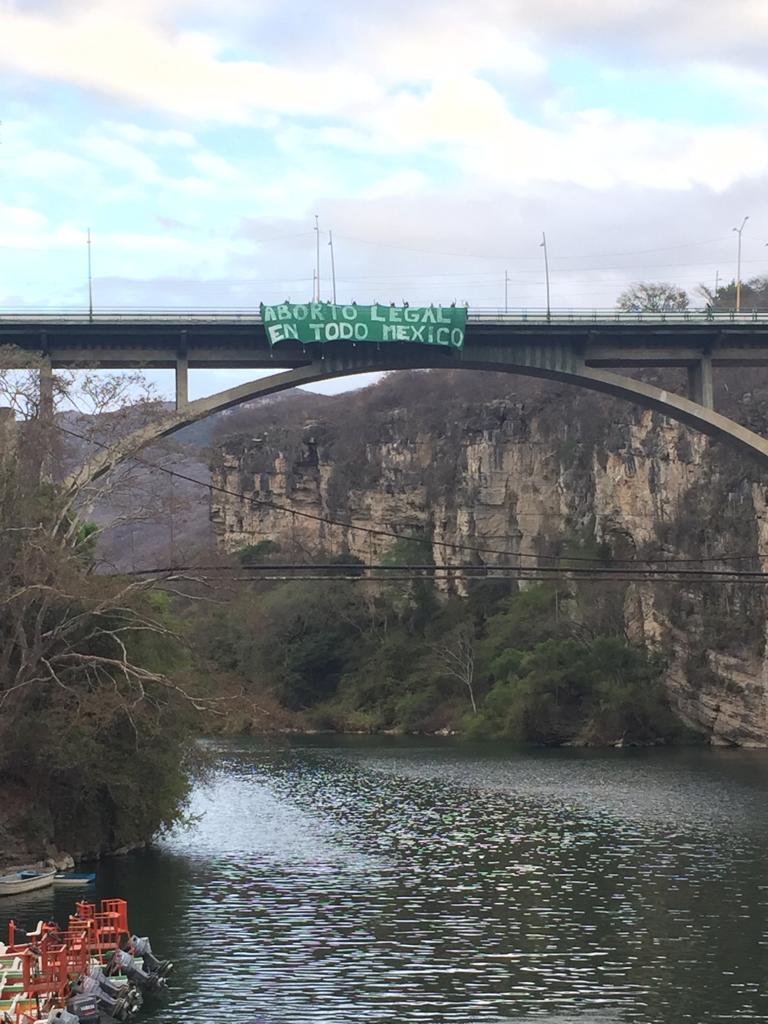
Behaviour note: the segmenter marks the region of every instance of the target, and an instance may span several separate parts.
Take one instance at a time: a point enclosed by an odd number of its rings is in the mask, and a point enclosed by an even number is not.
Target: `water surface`
[[[380,1022],[495,1024],[505,1021],[665,1024],[768,1020],[768,754],[740,751],[530,751],[438,741],[368,739],[299,741],[237,740],[217,745],[218,769],[193,798],[194,825],[160,841],[152,851],[106,862],[99,869],[98,894],[128,897],[133,926],[178,963],[169,997],[141,1017],[148,1022],[178,1022],[200,1016],[246,1024],[348,1024]],[[74,896],[49,892],[0,902],[0,928],[12,912],[24,920],[64,913]]]

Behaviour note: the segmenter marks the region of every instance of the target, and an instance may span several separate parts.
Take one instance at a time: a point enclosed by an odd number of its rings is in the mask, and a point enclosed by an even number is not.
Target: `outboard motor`
[[[110,969],[126,975],[134,984],[149,991],[158,991],[166,986],[165,979],[154,973],[148,973],[139,968],[133,956],[124,950],[117,948],[110,962]]]
[[[108,999],[116,1001],[123,999],[130,1007],[130,1012],[135,1013],[141,1007],[143,1000],[140,990],[128,981],[118,981],[108,978],[100,965],[91,965],[87,976],[99,985],[100,993]]]
[[[79,1018],[67,1010],[62,1008],[57,1008],[50,1011],[47,1018],[47,1024],[79,1024]]]
[[[143,961],[145,969],[164,978],[168,976],[173,969],[173,963],[168,960],[160,961],[154,956],[149,938],[133,935],[131,938],[131,944],[135,955],[141,957]]]
[[[81,998],[90,1000],[95,1003],[97,1007],[105,1012],[109,1017],[119,1021],[125,1021],[134,1013],[138,1006],[131,997],[133,990],[127,986],[122,986],[115,997],[103,990],[97,979],[85,975],[72,984],[73,998]]]
[[[92,995],[83,993],[74,995],[67,1001],[67,1009],[71,1015],[75,1017],[80,1024],[101,1024],[101,1012],[96,998]]]

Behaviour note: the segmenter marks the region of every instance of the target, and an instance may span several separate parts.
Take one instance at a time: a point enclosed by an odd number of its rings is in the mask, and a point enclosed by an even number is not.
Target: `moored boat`
[[[80,887],[94,883],[96,879],[96,874],[91,872],[85,872],[81,873],[73,872],[55,872],[53,880],[55,886],[63,886]]]
[[[99,905],[80,899],[63,928],[52,920],[40,921],[34,932],[19,928],[14,920],[9,921],[7,943],[0,942],[0,1024],[128,1024],[143,1005],[144,997],[164,990],[173,965],[154,956],[149,938],[132,934],[128,924],[127,903],[121,899],[104,899]]]
[[[56,871],[52,868],[40,870],[21,870],[0,876],[0,896],[14,895],[40,889],[52,885]]]

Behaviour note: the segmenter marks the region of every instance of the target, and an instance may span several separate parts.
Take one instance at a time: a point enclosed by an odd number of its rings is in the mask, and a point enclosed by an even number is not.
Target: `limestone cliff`
[[[390,537],[356,531],[354,527],[380,527],[427,538],[435,563],[503,564],[516,555],[533,565],[537,557],[575,549],[603,550],[619,558],[707,559],[706,566],[768,570],[768,491],[759,467],[742,461],[724,447],[659,416],[580,391],[488,375],[467,384],[467,374],[416,373],[392,377],[365,391],[322,401],[316,397],[249,413],[248,434],[232,436],[217,450],[213,482],[250,500],[213,492],[211,518],[221,547],[229,552],[270,539],[285,553],[300,551],[312,557],[350,553],[366,562],[378,560],[394,542]],[[688,586],[655,583],[623,585],[611,598],[629,638],[659,645],[667,652],[669,693],[682,718],[717,744],[768,745],[768,663],[765,640],[767,617],[763,585],[692,583]],[[724,393],[719,398],[748,410],[752,395]],[[323,517],[349,524],[328,526]]]

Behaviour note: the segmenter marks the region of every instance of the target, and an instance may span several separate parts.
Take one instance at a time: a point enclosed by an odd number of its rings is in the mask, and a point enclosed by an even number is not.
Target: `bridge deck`
[[[361,350],[379,346],[341,342],[304,346],[290,341],[270,348],[257,310],[111,310],[86,313],[61,310],[0,312],[0,346],[13,346],[29,354],[30,362],[41,353],[49,357],[53,366],[174,368],[182,358],[190,368],[289,368],[308,364],[322,349],[330,355],[357,348],[355,363],[360,360]],[[691,366],[706,358],[715,366],[743,366],[768,365],[768,314],[691,312],[641,315],[613,311],[557,310],[548,315],[543,311],[470,310],[468,317],[464,352],[429,346],[430,360],[448,366],[460,360],[493,360],[491,349],[525,347],[567,349],[588,367]],[[380,347],[391,353],[394,344],[406,363],[423,361],[425,345],[383,342]],[[20,365],[19,359],[3,361],[5,365]]]

